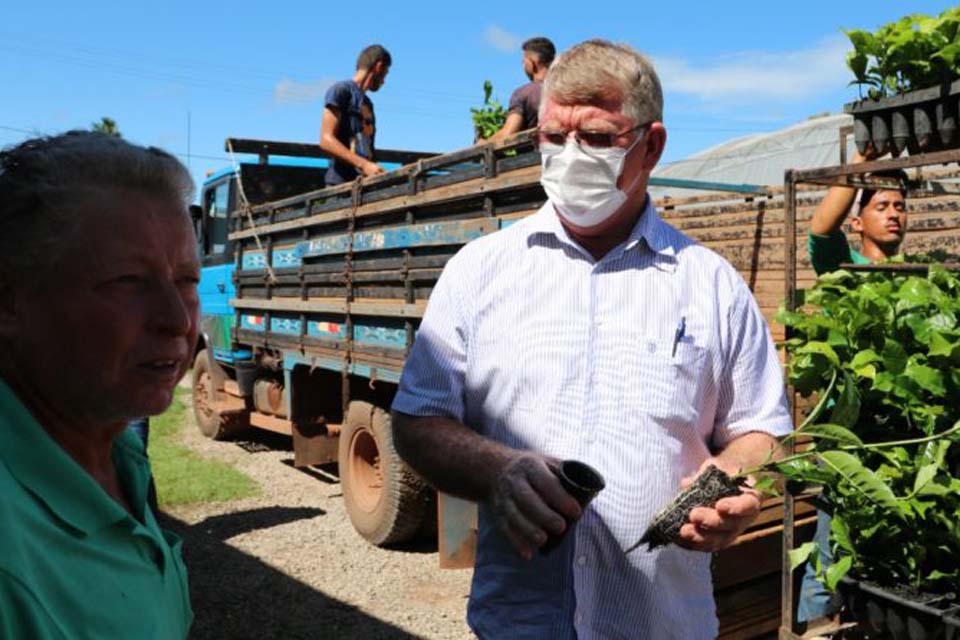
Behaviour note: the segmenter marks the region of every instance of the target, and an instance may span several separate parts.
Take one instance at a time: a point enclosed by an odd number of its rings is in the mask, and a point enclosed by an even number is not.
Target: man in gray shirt
[[[505,123],[501,129],[490,137],[489,140],[497,140],[537,126],[542,82],[555,56],[555,48],[552,42],[543,36],[529,39],[522,44],[523,58],[523,69],[530,81],[514,91],[509,102],[508,115]]]

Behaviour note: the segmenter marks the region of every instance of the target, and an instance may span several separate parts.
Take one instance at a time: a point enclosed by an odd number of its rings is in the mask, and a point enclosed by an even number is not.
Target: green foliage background
[[[819,435],[813,448],[830,449],[815,457],[795,460],[777,467],[790,479],[822,484],[825,508],[833,514],[831,541],[837,561],[826,581],[834,584],[846,570],[884,586],[903,585],[930,592],[955,591],[960,578],[960,435],[954,431],[946,437],[918,444],[872,448],[872,444],[935,436],[960,422],[960,279],[956,273],[932,264],[927,275],[837,272],[823,276],[807,294],[805,307],[797,312],[780,311],[779,321],[794,329],[795,336],[784,344],[790,356],[788,378],[802,396],[818,396],[829,417],[811,431],[833,431],[833,435]],[[809,545],[797,551],[795,561],[815,556],[815,549]]]
[[[160,507],[178,504],[220,501],[224,501],[253,496],[259,494],[259,486],[249,477],[224,463],[205,459],[180,444],[180,434],[183,428],[195,428],[187,409],[190,405],[190,391],[178,387],[173,403],[164,414],[150,420],[150,438],[148,451],[155,480]]]
[[[875,99],[960,79],[960,7],[953,7],[934,17],[921,14],[911,14],[881,27],[875,32],[860,30],[845,31],[855,49],[847,55],[847,65],[856,77],[852,83],[868,87],[868,97]]]
[[[484,102],[482,107],[470,109],[476,135],[482,139],[487,139],[502,128],[506,120],[507,111],[499,101],[491,99],[493,89],[491,81],[485,80],[483,85],[484,93]]]

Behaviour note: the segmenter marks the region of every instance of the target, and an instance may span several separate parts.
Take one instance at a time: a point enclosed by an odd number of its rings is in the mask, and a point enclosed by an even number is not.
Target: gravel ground
[[[471,572],[439,570],[435,542],[421,542],[388,551],[368,544],[354,532],[344,508],[340,485],[330,469],[295,470],[289,438],[259,431],[238,442],[214,442],[205,439],[195,427],[191,413],[183,433],[183,443],[201,455],[229,463],[261,484],[262,496],[224,503],[168,507],[162,524],[183,536],[195,618],[191,635],[193,639],[330,638],[423,638],[448,639],[473,638],[464,619]]]

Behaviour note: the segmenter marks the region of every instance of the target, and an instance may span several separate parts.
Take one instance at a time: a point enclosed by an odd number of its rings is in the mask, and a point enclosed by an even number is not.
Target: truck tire
[[[206,349],[199,351],[195,359],[192,371],[192,397],[194,412],[197,424],[203,435],[214,440],[225,440],[230,433],[243,429],[247,426],[246,414],[242,412],[225,414],[216,408],[216,401],[219,390],[213,388],[213,381]]]
[[[339,439],[338,459],[340,478],[346,509],[354,527],[368,542],[379,546],[410,540],[418,532],[424,519],[433,515],[428,512],[433,490],[423,479],[404,463],[397,453],[393,443],[390,417],[387,412],[366,402],[354,401],[350,405]]]

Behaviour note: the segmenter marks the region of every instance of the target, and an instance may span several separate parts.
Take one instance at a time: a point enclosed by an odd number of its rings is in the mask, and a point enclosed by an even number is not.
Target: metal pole
[[[782,564],[781,576],[782,580],[781,623],[779,634],[780,640],[789,640],[795,637],[795,623],[793,606],[794,596],[794,584],[792,572],[790,568],[789,551],[793,549],[795,533],[794,526],[794,497],[785,489],[784,494],[784,502]],[[785,175],[784,202],[785,215],[784,240],[785,290],[785,305],[788,312],[796,309],[796,193],[795,170],[786,170]],[[795,413],[793,388],[788,386],[788,395],[791,418]],[[785,338],[789,339],[792,330],[787,326]],[[788,456],[793,450],[792,443],[785,452]]]

